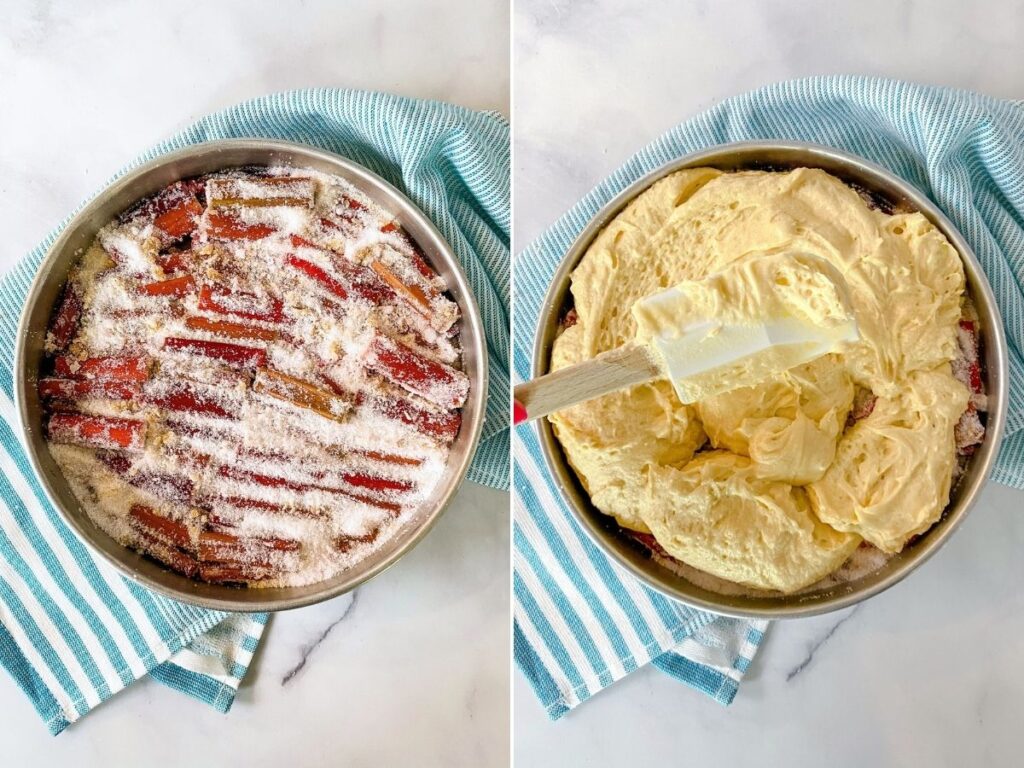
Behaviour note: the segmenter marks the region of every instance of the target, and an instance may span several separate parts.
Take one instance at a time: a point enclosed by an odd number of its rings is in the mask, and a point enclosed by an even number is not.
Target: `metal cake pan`
[[[188,603],[225,611],[275,611],[308,605],[343,594],[385,570],[419,543],[439,518],[463,481],[482,430],[487,389],[486,343],[479,310],[466,277],[452,249],[426,215],[395,187],[360,165],[338,155],[300,144],[258,139],[240,139],[199,144],[164,155],[122,176],[99,194],[72,219],[46,255],[29,290],[20,321],[14,369],[16,398],[22,437],[30,461],[51,503],[76,533],[96,553],[128,577],[160,593]],[[99,229],[136,202],[180,179],[252,164],[309,168],[343,177],[396,218],[445,281],[462,314],[461,338],[464,352],[464,369],[472,383],[460,431],[452,447],[445,470],[430,498],[409,515],[385,544],[356,566],[328,580],[303,587],[274,588],[243,588],[203,583],[184,577],[116,542],[91,521],[74,496],[48,450],[42,428],[42,410],[37,388],[45,334],[54,304],[73,264],[92,242]]]
[[[783,142],[744,142],[718,146],[673,160],[633,183],[603,207],[577,237],[562,260],[546,296],[534,341],[533,376],[547,374],[552,344],[559,331],[560,315],[571,302],[569,292],[571,275],[597,234],[637,196],[668,174],[687,168],[711,167],[726,171],[749,170],[785,170],[804,166],[825,170],[896,210],[921,212],[946,236],[962,257],[969,293],[979,314],[984,371],[983,376],[989,404],[984,442],[970,458],[963,476],[952,490],[950,502],[940,521],[879,569],[855,581],[792,595],[726,595],[703,589],[653,560],[641,545],[622,533],[615,519],[596,510],[568,462],[547,418],[537,421],[545,461],[567,505],[594,542],[615,561],[654,590],[694,607],[740,618],[788,618],[808,616],[846,608],[878,594],[902,580],[936,553],[948,540],[969,512],[993,467],[1002,436],[1007,406],[1007,349],[1000,313],[985,275],[970,246],[940,209],[916,188],[880,166],[845,152],[807,143]]]

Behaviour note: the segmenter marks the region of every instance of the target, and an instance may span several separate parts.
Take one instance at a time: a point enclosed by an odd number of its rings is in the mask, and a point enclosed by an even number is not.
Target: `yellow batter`
[[[715,274],[745,258],[785,253],[807,254],[828,261],[845,280],[861,339],[836,353],[780,374],[768,383],[724,393],[690,406],[682,405],[668,381],[654,382],[578,405],[550,417],[555,433],[596,507],[631,529],[652,533],[672,556],[716,576],[757,588],[795,591],[822,578],[842,564],[863,537],[886,551],[898,551],[910,537],[935,523],[946,504],[955,454],[953,427],[967,403],[967,391],[950,374],[965,281],[959,256],[943,235],[920,214],[889,215],[870,208],[857,193],[821,170],[724,174],[711,168],[672,173],[638,197],[598,235],[573,275],[572,289],[578,320],[555,341],[551,369],[564,367],[617,347],[637,337],[634,302],[667,287]],[[857,385],[880,396],[874,413],[847,431],[845,424]]]

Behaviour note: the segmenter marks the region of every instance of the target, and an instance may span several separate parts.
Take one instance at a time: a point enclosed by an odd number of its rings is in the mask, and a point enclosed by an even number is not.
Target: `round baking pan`
[[[561,316],[571,302],[569,291],[572,273],[599,232],[634,199],[662,177],[682,169],[710,167],[726,171],[757,170],[787,170],[802,167],[823,169],[852,186],[885,211],[922,212],[948,239],[962,257],[969,295],[979,314],[984,383],[989,405],[984,441],[967,462],[966,469],[951,492],[950,501],[940,521],[874,572],[852,581],[790,595],[772,593],[728,595],[702,588],[652,559],[648,550],[623,532],[614,519],[596,509],[570,466],[546,418],[537,422],[545,460],[566,503],[594,542],[619,564],[655,590],[691,606],[731,616],[749,618],[787,618],[813,615],[849,607],[881,592],[905,578],[940,549],[967,515],[990,473],[1000,445],[1007,406],[1007,349],[1000,314],[984,272],[966,241],[947,218],[925,195],[883,167],[842,151],[806,143],[746,142],[718,146],[671,161],[635,182],[609,202],[593,217],[568,250],[555,274],[544,303],[535,338],[533,362],[535,377],[548,372],[552,344],[558,333]]]
[[[486,343],[479,311],[466,278],[454,254],[432,223],[409,199],[382,178],[344,157],[299,144],[257,139],[205,142],[159,157],[117,179],[72,219],[45,257],[30,288],[20,322],[14,369],[17,406],[28,457],[51,503],[90,548],[130,578],[158,592],[185,602],[225,611],[277,611],[311,604],[345,593],[388,568],[420,542],[440,516],[462,482],[478,442],[483,421],[487,387]],[[463,421],[442,475],[429,499],[407,514],[385,544],[356,565],[323,582],[299,587],[271,588],[243,588],[199,582],[176,573],[115,541],[91,521],[74,495],[48,450],[42,426],[43,411],[37,389],[45,336],[53,307],[73,265],[94,239],[99,229],[138,201],[181,179],[243,166],[284,166],[322,171],[345,179],[396,218],[444,280],[462,313],[461,332],[464,368],[472,386],[462,413]]]

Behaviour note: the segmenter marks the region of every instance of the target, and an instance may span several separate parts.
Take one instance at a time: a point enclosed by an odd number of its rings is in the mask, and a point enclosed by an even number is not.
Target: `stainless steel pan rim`
[[[548,468],[566,504],[594,543],[626,570],[658,592],[694,607],[737,618],[792,618],[816,615],[846,608],[878,594],[899,582],[936,553],[949,539],[974,504],[993,467],[1002,437],[1007,405],[1007,350],[1001,317],[988,281],[972,249],[942,211],[918,190],[881,166],[840,150],[804,142],[758,141],[723,144],[675,159],[639,179],[603,206],[573,242],[556,272],[546,295],[536,333],[533,358],[533,375],[546,373],[562,310],[566,306],[572,272],[598,233],[636,197],[662,177],[686,168],[713,167],[728,171],[756,169],[821,168],[900,210],[920,211],[943,233],[962,256],[970,295],[978,308],[989,407],[985,440],[969,461],[964,474],[954,489],[945,514],[929,531],[876,572],[850,583],[792,596],[727,596],[703,589],[658,564],[622,533],[613,519],[595,509],[569,465],[547,419],[538,422],[542,450]]]
[[[160,593],[191,604],[224,611],[278,611],[312,604],[346,593],[388,568],[418,544],[440,517],[464,479],[481,434],[487,390],[486,342],[479,310],[466,277],[452,249],[427,216],[390,183],[348,158],[301,144],[263,139],[238,139],[200,143],[159,157],[119,177],[75,215],[45,256],[29,289],[19,325],[14,372],[16,398],[22,437],[30,463],[52,506],[89,548],[129,578]],[[396,217],[441,275],[461,310],[464,366],[471,383],[470,396],[463,410],[463,424],[435,493],[382,547],[352,568],[326,581],[302,587],[246,589],[197,582],[175,573],[117,543],[96,526],[82,510],[47,449],[41,427],[41,410],[36,387],[43,340],[53,305],[72,265],[93,239],[97,230],[132,204],[179,179],[233,167],[282,165],[320,170],[346,179]]]

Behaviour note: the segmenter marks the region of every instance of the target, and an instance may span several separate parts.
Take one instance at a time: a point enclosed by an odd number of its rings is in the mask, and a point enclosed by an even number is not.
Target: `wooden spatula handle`
[[[646,347],[634,344],[628,344],[579,364],[565,368],[516,386],[514,392],[515,406],[515,423],[524,423],[596,397],[654,379],[661,375],[658,365],[651,357]]]

